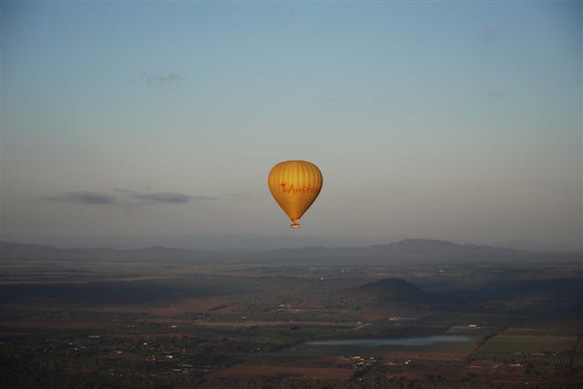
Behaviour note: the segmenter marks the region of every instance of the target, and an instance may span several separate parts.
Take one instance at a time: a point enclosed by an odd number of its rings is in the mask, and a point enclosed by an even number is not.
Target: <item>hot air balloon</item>
[[[300,227],[299,220],[316,199],[320,192],[323,182],[322,174],[317,166],[311,162],[299,160],[291,160],[278,163],[272,168],[268,176],[268,186],[271,193],[275,200],[291,220],[291,228],[295,229]]]

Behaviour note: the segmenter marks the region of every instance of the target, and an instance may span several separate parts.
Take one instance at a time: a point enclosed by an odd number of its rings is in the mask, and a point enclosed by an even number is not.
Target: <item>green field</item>
[[[489,359],[498,361],[520,363],[540,363],[558,365],[568,365],[571,361],[579,338],[575,336],[526,335],[510,335],[502,334],[493,338],[483,345],[478,352],[474,355],[474,359],[481,360]]]

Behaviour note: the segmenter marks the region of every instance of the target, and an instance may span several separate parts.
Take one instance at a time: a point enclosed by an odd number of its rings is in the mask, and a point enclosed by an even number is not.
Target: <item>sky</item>
[[[69,245],[167,244],[201,246],[212,240],[218,248],[261,246],[270,240],[304,245],[319,240],[332,244],[384,243],[401,237],[438,239],[491,245],[522,241],[571,250],[582,246],[582,3],[578,1],[424,2],[244,2],[119,2],[99,1],[53,2],[1,1],[1,148],[2,240]],[[325,179],[320,196],[301,220],[302,229],[291,232],[287,218],[269,194],[266,182],[269,170],[275,163],[293,158],[317,163]]]

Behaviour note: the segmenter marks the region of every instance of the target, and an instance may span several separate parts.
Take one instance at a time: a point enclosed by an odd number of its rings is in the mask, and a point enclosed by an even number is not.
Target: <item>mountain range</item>
[[[306,264],[311,263],[336,264],[440,264],[490,262],[514,262],[581,261],[581,253],[546,253],[468,244],[458,244],[445,241],[421,239],[407,239],[399,242],[383,245],[375,245],[364,247],[335,247],[313,246],[298,248],[286,248],[274,250],[253,252],[241,251],[209,251],[169,248],[160,246],[134,250],[119,250],[107,248],[64,249],[50,246],[9,242],[0,242],[0,257],[5,260],[117,261],[137,262],[141,261],[152,262],[156,261],[175,262],[216,263]]]

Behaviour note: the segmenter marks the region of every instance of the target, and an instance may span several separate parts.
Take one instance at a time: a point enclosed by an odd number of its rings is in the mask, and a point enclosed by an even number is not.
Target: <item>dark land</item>
[[[395,244],[362,248],[311,247],[252,253],[191,251],[158,247],[139,250],[84,249],[66,250],[44,246],[1,242],[0,303],[0,388],[476,388],[583,388],[583,294],[581,254],[549,254],[427,240],[407,240]],[[443,337],[463,336],[466,341],[411,344],[358,345],[358,341]]]

